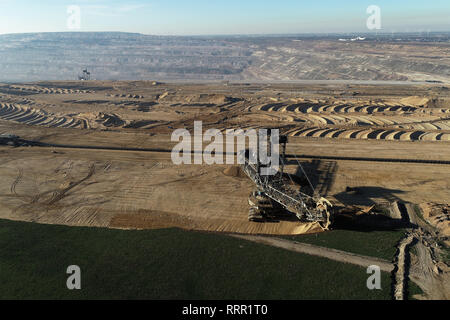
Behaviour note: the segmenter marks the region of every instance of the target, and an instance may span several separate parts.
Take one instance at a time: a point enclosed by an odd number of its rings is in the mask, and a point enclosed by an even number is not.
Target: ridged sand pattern
[[[254,101],[237,98],[236,101],[242,101],[241,110],[237,104],[222,103],[228,99],[223,97],[218,100],[217,95],[188,95],[188,104],[177,113],[189,118],[191,113],[199,110],[190,110],[191,106],[203,107],[214,115],[232,110],[236,114],[220,123],[219,128],[223,133],[228,129],[254,129],[272,127],[282,128],[282,132],[290,136],[319,139],[352,139],[402,141],[450,141],[450,109],[408,104],[414,101],[402,99],[385,101],[359,100],[306,100],[302,98],[292,98],[285,100],[278,98],[262,98]],[[165,116],[171,113],[174,106],[184,105],[186,97],[172,94],[167,102],[167,94],[159,94],[157,102],[149,102],[160,107],[160,112],[155,119],[149,108],[145,116],[130,116],[122,110],[129,107],[129,101],[123,102],[117,109],[117,102],[109,105],[107,100],[86,100],[88,105],[93,107],[88,111],[65,114],[59,111],[58,97],[51,97],[52,104],[42,102],[43,97],[25,98],[20,92],[51,94],[93,93],[94,91],[76,89],[46,87],[42,85],[22,84],[3,86],[7,91],[0,101],[0,119],[31,125],[53,127],[90,129],[110,127],[132,129],[151,130],[166,120]],[[145,99],[144,95],[133,93],[114,93],[105,93],[103,97]],[[74,103],[78,98],[72,100],[61,100],[62,110],[68,110],[66,103]],[[104,104],[108,109],[102,110]]]
[[[291,136],[317,138],[362,139],[380,140],[419,141],[450,141],[450,136],[450,110],[441,108],[423,108],[390,102],[386,103],[381,102],[359,105],[351,105],[347,103],[341,103],[329,104],[311,101],[305,101],[298,103],[292,103],[295,99],[291,101],[261,104],[246,109],[250,112],[277,114],[290,114],[295,121],[304,123],[306,127],[293,128],[288,130],[287,134]]]
[[[82,119],[78,119],[70,117],[66,117],[49,115],[47,112],[29,107],[23,107],[18,105],[6,103],[0,103],[0,119],[7,120],[30,125],[37,125],[51,127],[78,128],[86,128],[86,122]]]
[[[287,133],[289,136],[302,137],[329,138],[358,139],[387,140],[416,141],[450,141],[450,133],[436,132],[427,132],[422,130],[410,131],[391,129],[382,129],[372,128],[364,130],[360,129],[355,129],[323,128],[313,127],[311,128],[305,128],[293,130]]]
[[[20,85],[22,86],[14,85],[10,85],[9,88],[12,89],[21,91],[29,93],[44,94],[64,94],[85,93],[92,93],[95,91],[89,90],[72,89],[64,88],[56,88],[36,86],[28,86]]]

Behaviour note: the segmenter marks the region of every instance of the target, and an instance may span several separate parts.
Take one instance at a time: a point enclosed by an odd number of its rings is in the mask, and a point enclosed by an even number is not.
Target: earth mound
[[[420,204],[420,208],[423,214],[423,218],[430,224],[436,228],[441,234],[442,236],[446,237],[450,237],[450,204],[425,203]],[[448,240],[446,244],[450,244]]]
[[[405,98],[404,98],[399,101],[403,104],[407,104],[415,106],[425,106],[429,101],[429,99],[425,97],[413,96]]]
[[[245,178],[246,176],[246,175],[241,168],[242,167],[236,166],[232,166],[227,168],[223,171],[224,175],[234,177]]]

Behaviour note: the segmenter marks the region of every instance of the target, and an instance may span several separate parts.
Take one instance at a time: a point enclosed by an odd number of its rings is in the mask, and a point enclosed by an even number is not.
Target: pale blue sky
[[[419,1],[415,0],[351,0],[347,1],[329,0],[314,1],[290,0],[267,1],[263,0],[228,0],[224,1],[210,0],[113,0],[0,0],[0,34],[10,33],[75,31],[67,29],[67,5],[79,5],[81,9],[81,31],[119,31],[163,35],[244,34],[278,34],[319,32],[323,33],[344,32],[365,32],[368,15],[365,9],[370,5],[378,5],[381,9],[382,32],[433,31],[450,31],[450,1],[444,0]]]

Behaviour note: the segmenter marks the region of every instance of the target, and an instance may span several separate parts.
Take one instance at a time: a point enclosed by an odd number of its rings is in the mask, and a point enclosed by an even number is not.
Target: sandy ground
[[[0,150],[2,161],[0,173],[3,182],[0,186],[1,217],[47,223],[125,228],[152,228],[174,226],[198,230],[262,234],[294,234],[319,231],[318,226],[285,221],[265,224],[247,222],[248,205],[247,198],[254,186],[247,178],[224,175],[227,165],[173,165],[169,153],[82,150],[29,147],[14,148],[3,146]],[[367,205],[375,202],[386,204],[395,201],[428,202],[438,202],[449,198],[449,171],[446,166],[432,165],[342,161],[335,161],[333,171],[329,171],[328,161],[301,160],[306,170],[311,170],[311,178],[317,189],[335,203]],[[287,171],[294,173],[299,169],[297,164],[287,166]],[[345,192],[347,187],[358,188],[358,193]],[[90,177],[91,167],[96,168]]]
[[[249,240],[363,266],[374,264],[389,272],[393,270],[395,298],[404,299],[406,278],[410,278],[421,287],[425,295],[418,298],[449,299],[449,268],[441,259],[437,242],[448,243],[450,188],[450,165],[340,160],[314,160],[306,156],[384,158],[395,159],[450,160],[450,89],[442,84],[428,85],[272,84],[167,84],[147,82],[87,82],[0,84],[0,134],[13,134],[25,139],[51,144],[71,145],[71,148],[0,145],[0,218],[41,223],[131,229],[144,229],[178,227],[193,230],[238,234]],[[405,203],[406,215],[415,226],[400,244],[394,263],[348,253],[256,235],[287,235],[322,232],[318,224],[300,222],[292,219],[262,223],[248,222],[248,196],[255,186],[232,165],[174,165],[170,152],[111,150],[95,148],[102,147],[172,150],[176,142],[171,141],[171,133],[179,127],[192,131],[194,122],[202,120],[204,130],[215,128],[223,132],[228,129],[277,128],[289,137],[287,153],[302,156],[300,161],[291,156],[286,166],[286,172],[299,176],[303,167],[317,192],[331,201],[336,207],[381,205],[391,209],[394,218],[405,218],[397,203]],[[420,204],[424,221],[416,215],[414,204]]]
[[[2,204],[1,217],[19,220],[27,220],[45,223],[123,228],[141,228],[178,227],[198,230],[249,233],[274,233],[291,234],[321,230],[314,224],[302,224],[286,221],[264,224],[247,222],[248,207],[247,198],[253,187],[252,183],[246,178],[226,176],[223,172],[227,166],[207,166],[189,165],[177,166],[171,163],[170,154],[151,153],[105,152],[70,150],[65,149],[56,155],[50,149],[22,148],[5,150],[1,148],[2,162],[0,175],[5,179],[0,188],[0,200]],[[91,166],[95,167],[94,173],[87,179]],[[64,194],[55,200],[55,194]]]
[[[171,149],[176,144],[169,139],[175,128],[193,129],[193,121],[202,120],[204,129],[215,128],[222,130],[237,128],[278,128],[289,136],[288,153],[303,155],[350,156],[382,158],[450,160],[450,93],[438,85],[415,86],[283,85],[164,84],[147,82],[70,82],[0,85],[0,133],[12,133],[26,139],[49,143],[85,146],[100,146]],[[225,175],[226,165],[174,165],[168,153],[22,147],[16,148],[1,146],[0,218],[46,223],[121,228],[157,228],[174,226],[188,229],[249,234],[295,234],[320,231],[318,225],[288,221],[261,224],[249,222],[247,197],[253,189],[252,183],[244,177]],[[357,204],[366,205],[374,203],[387,204],[394,201],[443,203],[450,199],[450,171],[447,165],[312,160],[302,159],[302,163],[317,190],[337,205]],[[286,170],[298,174],[298,163],[291,158]],[[348,192],[348,186],[356,191]]]

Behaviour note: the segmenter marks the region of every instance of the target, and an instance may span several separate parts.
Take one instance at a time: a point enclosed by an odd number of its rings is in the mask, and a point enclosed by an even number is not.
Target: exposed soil
[[[223,133],[231,129],[277,128],[289,137],[287,153],[293,155],[307,155],[300,162],[315,190],[333,203],[336,208],[369,208],[358,227],[366,228],[377,221],[370,216],[370,208],[391,208],[390,220],[378,221],[377,227],[397,227],[406,223],[412,237],[399,244],[399,254],[396,260],[396,298],[405,298],[405,279],[410,278],[422,288],[426,298],[449,299],[449,268],[441,258],[439,245],[448,242],[449,224],[450,174],[449,166],[444,164],[380,161],[372,159],[450,160],[450,93],[436,85],[388,86],[344,85],[184,84],[154,84],[147,82],[108,82],[92,81],[82,85],[72,82],[1,85],[0,102],[0,133],[17,135],[24,139],[54,144],[91,147],[87,148],[30,147],[0,146],[0,218],[43,223],[133,229],[179,227],[185,229],[248,235],[252,240],[368,267],[372,258],[252,236],[257,235],[286,235],[323,232],[319,225],[290,219],[260,223],[248,221],[248,196],[255,187],[236,164],[198,165],[194,164],[174,165],[170,151],[178,141],[172,141],[171,135],[175,129],[181,128],[193,131],[195,121],[203,121],[203,130],[214,128]],[[304,174],[295,158],[290,158],[285,168],[297,182],[305,180]],[[324,156],[373,158],[366,161],[344,160],[322,160]],[[392,270],[393,263],[378,260],[386,271]],[[414,205],[419,203],[424,220],[416,214]],[[168,152],[140,151],[144,148],[154,148]],[[113,147],[118,150],[99,150],[96,146]],[[358,95],[336,94],[350,91],[359,91]]]

